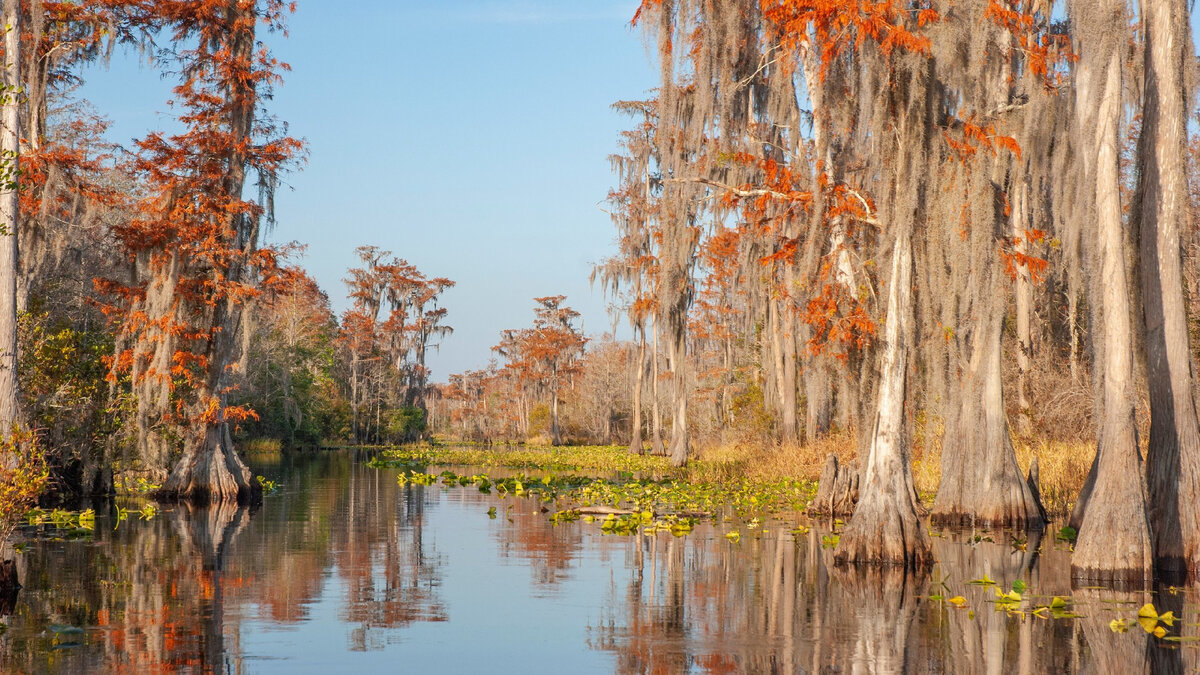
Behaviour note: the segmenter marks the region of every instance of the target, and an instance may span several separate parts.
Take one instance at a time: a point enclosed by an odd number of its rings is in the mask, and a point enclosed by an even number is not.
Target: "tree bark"
[[[1033,283],[1030,271],[1027,266],[1017,266],[1014,286],[1016,316],[1015,320],[1017,351],[1016,357],[1018,368],[1017,397],[1017,433],[1023,437],[1030,437],[1033,432],[1032,407],[1029,397],[1029,375],[1032,369],[1033,344],[1032,337],[1033,299]],[[1028,227],[1028,190],[1023,171],[1018,171],[1018,178],[1014,183],[1015,187],[1013,200],[1012,235],[1017,243],[1015,247],[1018,253],[1029,255],[1029,243],[1025,236],[1025,231]]]
[[[1157,566],[1167,570],[1200,573],[1200,428],[1192,388],[1194,368],[1191,362],[1182,279],[1180,237],[1188,216],[1185,152],[1187,145],[1184,74],[1194,59],[1187,24],[1188,11],[1182,0],[1142,0],[1141,13],[1145,34],[1145,72],[1143,123],[1138,152],[1139,182],[1135,215],[1140,221],[1140,251],[1146,343],[1145,350],[1151,413],[1150,437],[1146,460],[1151,523]]]
[[[3,0],[3,24],[6,28],[2,88],[0,95],[2,110],[0,114],[0,339],[0,435],[7,439],[19,418],[19,391],[17,365],[17,292],[19,205],[17,188],[20,150],[19,112],[20,108],[20,0]]]
[[[845,465],[840,464],[835,454],[829,454],[818,483],[818,490],[807,509],[808,513],[838,517],[852,514],[859,497],[859,473],[857,461],[853,461]]]
[[[668,450],[671,466],[681,467],[686,465],[690,450],[687,422],[688,411],[686,365],[686,299],[682,304],[683,308],[672,309],[668,324],[670,332],[668,347],[673,382],[672,393],[674,399],[670,443]]]
[[[654,327],[652,362],[651,369],[652,391],[652,408],[651,453],[656,456],[663,456],[667,454],[662,438],[661,402],[659,380],[659,320],[656,316]]]
[[[922,568],[931,562],[929,537],[917,513],[904,419],[904,410],[909,352],[907,340],[912,331],[913,309],[911,233],[906,226],[897,236],[893,251],[876,410],[861,486],[859,502],[841,537],[835,556],[836,562],[902,565],[909,568]]]
[[[806,414],[805,437],[806,442],[813,443],[828,433],[832,417],[832,389],[829,369],[822,356],[811,356],[803,374],[806,396]]]
[[[932,520],[941,524],[995,527],[1040,528],[1045,523],[1044,511],[1021,473],[1010,437],[1003,398],[1001,378],[1001,313],[993,306],[989,316],[980,319],[972,337],[973,347],[970,362],[963,378],[955,424],[948,429],[943,441],[942,476],[931,514]]]
[[[551,446],[558,446],[562,444],[559,425],[559,393],[557,387],[552,390],[551,413]]]
[[[643,327],[638,336],[639,336],[636,370],[633,389],[632,402],[632,411],[631,434],[629,449],[630,453],[643,454],[645,450],[643,443],[642,416],[642,391],[647,366],[646,359],[646,341]]]
[[[1103,356],[1103,418],[1090,491],[1085,500],[1072,566],[1072,576],[1083,580],[1148,582],[1153,564],[1149,524],[1146,513],[1146,491],[1135,423],[1135,395],[1133,372],[1133,342],[1120,200],[1118,164],[1119,122],[1121,111],[1121,54],[1113,49],[1110,54],[1089,55],[1086,44],[1077,72],[1081,136],[1095,130],[1089,151],[1096,163],[1086,175],[1095,180],[1097,247],[1100,257],[1100,282],[1092,286],[1101,289],[1103,350],[1097,350],[1097,357]],[[1097,107],[1092,102],[1093,88],[1102,72],[1104,80]]]
[[[783,371],[781,382],[780,402],[782,414],[782,440],[786,443],[794,443],[799,441],[797,392],[798,388],[796,343],[795,336],[795,317],[786,296],[780,298],[778,322]],[[784,279],[784,290],[789,293],[793,287],[793,278],[792,265],[785,268]]]

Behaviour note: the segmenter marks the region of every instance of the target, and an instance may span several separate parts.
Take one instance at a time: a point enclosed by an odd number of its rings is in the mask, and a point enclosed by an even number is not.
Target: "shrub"
[[[0,546],[7,542],[17,524],[22,521],[29,509],[33,507],[49,480],[49,473],[45,458],[32,433],[14,427],[9,437],[0,441]]]

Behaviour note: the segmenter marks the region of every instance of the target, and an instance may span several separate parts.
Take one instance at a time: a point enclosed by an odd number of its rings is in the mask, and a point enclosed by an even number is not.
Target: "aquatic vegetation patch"
[[[264,476],[258,475],[256,479],[262,489],[264,495],[273,493],[279,488],[275,481],[267,479]]]
[[[412,445],[389,448],[370,460],[367,465],[378,468],[414,468],[432,465],[463,465],[512,468],[516,469],[561,472],[617,472],[664,475],[678,470],[672,468],[666,458],[629,453],[627,448],[612,446],[533,447],[449,447],[426,445]]]
[[[471,448],[397,448],[370,462],[372,466],[402,468],[396,479],[399,484],[428,485],[441,484],[447,488],[475,488],[486,494],[532,498],[558,507],[550,518],[555,525],[580,519],[589,522],[601,514],[601,532],[619,534],[669,532],[678,537],[691,532],[698,519],[740,519],[754,531],[768,515],[786,512],[802,512],[814,495],[816,484],[804,479],[756,480],[723,480],[719,482],[691,482],[673,475],[662,459],[630,454],[623,449],[599,448],[601,454],[590,457],[579,448],[564,450],[482,450]],[[438,473],[425,472],[428,465],[459,465],[512,467],[549,472],[538,478],[523,473],[504,478],[488,476],[484,473],[462,474],[448,470]],[[590,470],[611,472],[609,477],[587,476],[573,472]],[[645,478],[648,467],[664,467],[664,473]],[[572,473],[554,473],[562,468]]]
[[[150,493],[160,489],[161,485],[148,481],[144,476],[132,475],[128,473],[124,473],[114,476],[114,489],[118,495],[142,495]]]
[[[95,512],[91,508],[81,511],[74,511],[59,509],[46,510],[35,508],[28,511],[25,516],[25,525],[37,533],[49,535],[53,538],[64,537],[70,539],[86,538],[93,535],[95,527]]]

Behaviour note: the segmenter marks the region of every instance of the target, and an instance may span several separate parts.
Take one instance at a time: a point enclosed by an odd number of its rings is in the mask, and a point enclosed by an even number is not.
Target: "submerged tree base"
[[[262,487],[252,480],[251,472],[237,454],[227,429],[224,425],[207,425],[202,442],[190,445],[162,487],[154,495],[157,499],[187,501],[196,503],[229,502],[255,502],[261,499]]]
[[[843,564],[895,565],[911,570],[923,570],[933,563],[930,538],[916,510],[909,493],[870,491],[858,505],[851,520],[841,535],[835,555],[835,563]]]
[[[827,456],[825,465],[819,480],[817,493],[808,508],[808,513],[838,517],[852,514],[859,497],[859,476],[857,460],[853,460],[847,465],[840,464],[836,456],[832,453]]]

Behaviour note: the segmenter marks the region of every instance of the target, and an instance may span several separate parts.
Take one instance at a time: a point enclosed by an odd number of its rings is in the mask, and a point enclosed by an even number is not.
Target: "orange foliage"
[[[141,369],[141,377],[172,378],[172,389],[182,384],[198,396],[190,405],[182,394],[176,404],[180,413],[203,422],[244,419],[252,413],[218,403],[224,393],[217,384],[228,366],[229,350],[219,347],[232,341],[233,317],[266,289],[286,282],[289,275],[278,267],[282,251],[258,245],[259,222],[271,216],[265,204],[243,197],[242,188],[251,176],[269,189],[275,176],[303,152],[302,142],[280,133],[273,119],[261,112],[260,100],[288,69],[263,46],[257,30],[280,31],[292,6],[280,0],[198,0],[193,2],[137,3],[143,25],[170,31],[176,45],[192,45],[177,54],[184,80],[175,87],[172,103],[185,129],[177,134],[152,133],[138,143],[138,154],[131,167],[145,187],[144,196],[135,205],[137,217],[112,229],[130,263],[146,274],[132,283],[97,278],[95,287],[113,300],[102,310],[139,343],[113,359],[114,368],[136,368],[135,359],[149,360],[146,348],[164,334],[178,337],[180,348],[173,354],[170,374]],[[146,308],[143,302],[151,285],[174,280],[172,308],[165,313]],[[99,5],[121,5],[113,0]]]
[[[1004,238],[1001,245],[1000,254],[1005,266],[1006,274],[1012,279],[1016,279],[1020,268],[1026,269],[1034,283],[1040,283],[1044,279],[1049,262],[1045,259],[1025,253],[1029,246],[1044,241],[1046,232],[1036,229],[1024,231],[1021,236]]]
[[[894,0],[760,0],[764,16],[778,29],[781,47],[790,52],[795,52],[803,45],[811,43],[821,56],[822,76],[828,65],[850,45],[857,51],[869,39],[885,56],[896,50],[919,54],[929,54],[930,38],[919,33],[919,29],[940,20],[940,15],[926,2],[913,3]]]
[[[1030,72],[1041,79],[1043,86],[1050,88],[1059,84],[1063,73],[1056,71],[1056,66],[1074,59],[1068,35],[1050,32],[1045,26],[1050,25],[1049,17],[1034,13],[1029,0],[990,0],[984,16],[1014,36]]]

